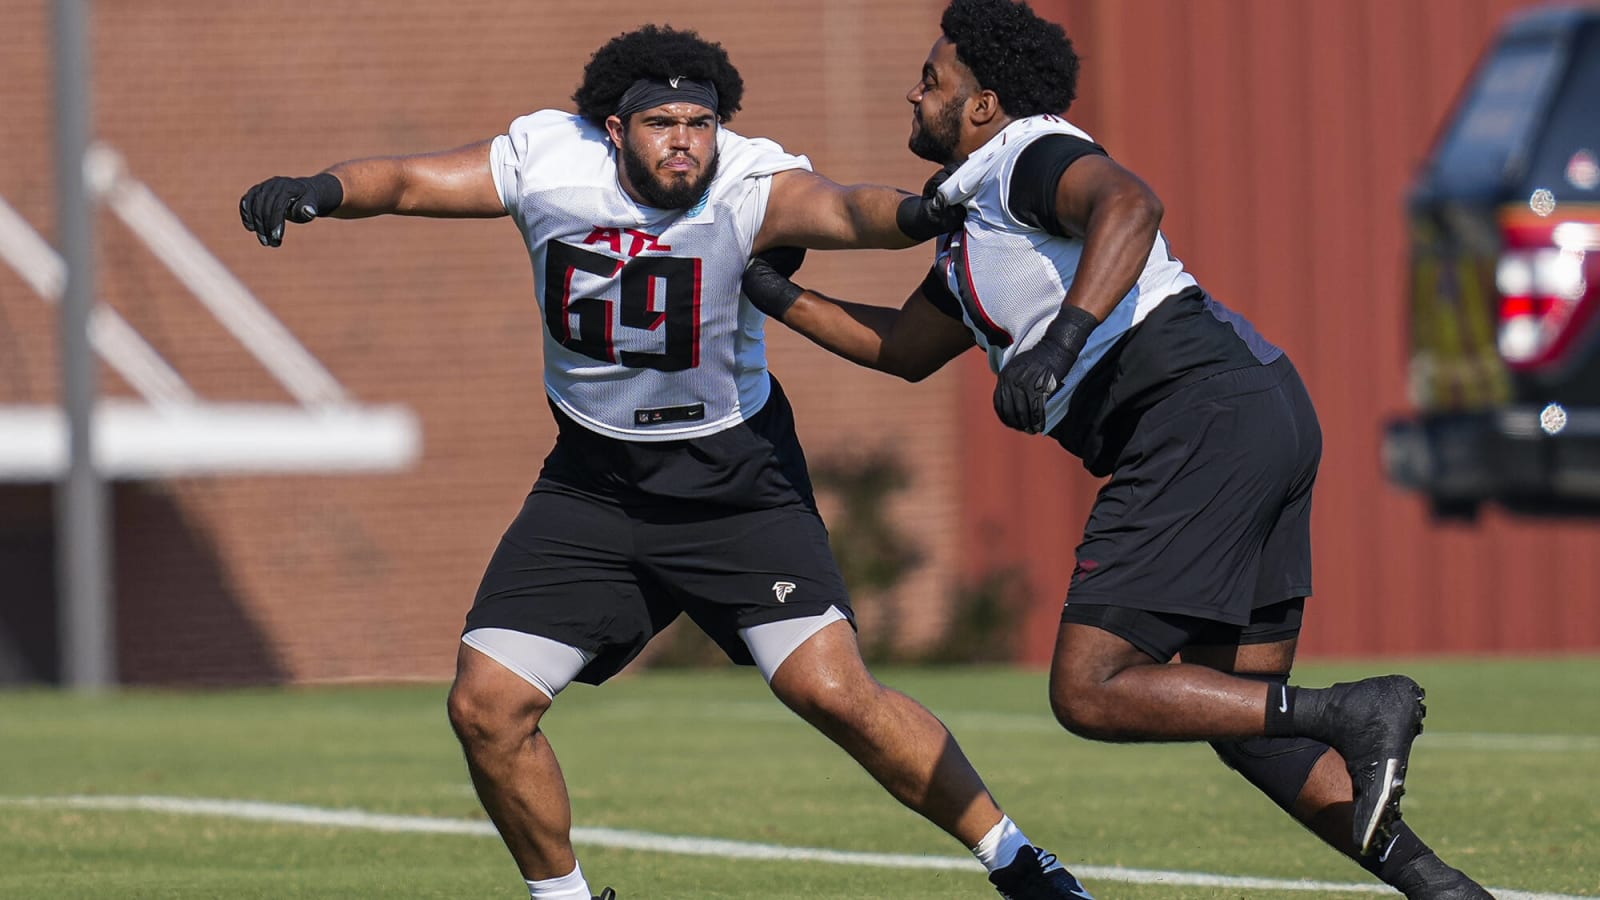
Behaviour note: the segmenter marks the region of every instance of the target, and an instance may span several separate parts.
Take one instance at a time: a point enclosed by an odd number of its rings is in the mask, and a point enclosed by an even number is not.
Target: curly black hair
[[[955,46],[958,59],[973,72],[980,87],[995,92],[1003,109],[1013,117],[1065,113],[1075,98],[1079,59],[1061,25],[1040,18],[1027,3],[1013,0],[952,0],[941,17],[941,31]]]
[[[717,118],[725,124],[740,108],[744,86],[741,77],[720,44],[707,41],[691,30],[676,30],[669,26],[645,25],[639,29],[616,36],[596,51],[585,68],[582,82],[572,97],[581,116],[601,126],[614,113],[624,92],[639,78],[667,79],[679,75],[713,83],[718,93]]]

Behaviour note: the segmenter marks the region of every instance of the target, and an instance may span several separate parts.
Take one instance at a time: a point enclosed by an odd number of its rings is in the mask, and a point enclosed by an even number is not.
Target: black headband
[[[706,107],[715,113],[718,108],[718,93],[713,82],[693,80],[683,75],[666,79],[643,78],[634,82],[621,96],[615,114],[619,117],[670,103],[690,103]]]

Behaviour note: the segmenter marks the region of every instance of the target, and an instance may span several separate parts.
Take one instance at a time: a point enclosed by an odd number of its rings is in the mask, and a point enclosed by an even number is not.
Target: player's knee
[[[457,737],[464,743],[481,743],[491,728],[493,716],[480,695],[469,688],[459,678],[452,686],[446,701],[448,718]]]
[[[1069,732],[1077,736],[1094,740],[1115,740],[1118,736],[1108,711],[1093,695],[1076,694],[1069,691],[1051,690],[1051,709],[1058,723]]]
[[[486,689],[481,683],[457,678],[447,698],[447,713],[452,727],[461,742],[470,747],[490,747],[501,744],[519,743],[533,733],[541,717],[551,704],[551,699],[532,687],[511,696],[503,691]]]
[[[782,702],[803,719],[819,727],[848,726],[858,716],[874,707],[872,693],[882,689],[870,675],[824,670],[807,673],[804,677],[781,680],[775,679],[771,686]]]
[[[1316,764],[1329,749],[1327,745],[1308,738],[1260,737],[1233,741],[1212,741],[1211,745],[1221,759],[1264,793],[1282,808],[1291,810],[1309,779]]]
[[[1114,740],[1119,736],[1114,727],[1114,711],[1104,683],[1095,679],[1087,679],[1059,671],[1053,674],[1050,684],[1050,705],[1057,722],[1070,733],[1087,739],[1102,740]]]
[[[480,738],[489,718],[483,706],[469,689],[465,688],[459,679],[452,686],[446,700],[447,714],[453,730],[463,743],[472,743]]]

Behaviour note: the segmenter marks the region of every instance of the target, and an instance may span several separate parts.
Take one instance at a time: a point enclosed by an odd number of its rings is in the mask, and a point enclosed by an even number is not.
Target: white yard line
[[[389,832],[497,836],[487,821],[399,815],[264,802],[157,796],[63,796],[59,797],[0,797],[0,805],[123,811],[141,811]],[[981,871],[979,864],[969,857],[871,853],[797,847],[606,828],[574,827],[571,834],[575,844],[672,854],[736,859],[801,861],[886,868]],[[1199,887],[1393,895],[1391,888],[1377,884],[1292,880],[1072,864],[1073,872],[1092,884],[1097,881]],[[1583,896],[1490,888],[1499,900],[1593,900]]]

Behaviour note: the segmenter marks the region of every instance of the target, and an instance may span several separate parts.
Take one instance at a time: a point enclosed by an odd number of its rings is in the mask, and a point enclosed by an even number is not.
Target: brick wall
[[[566,103],[590,52],[614,34],[653,20],[696,29],[725,45],[747,79],[746,109],[732,123],[742,133],[772,136],[838,180],[919,185],[928,167],[903,150],[910,112],[902,97],[937,31],[935,2],[637,3],[577,5],[351,0],[245,5],[178,1],[91,5],[96,132],[363,402],[409,404],[423,421],[425,453],[408,472],[347,476],[192,478],[119,485],[114,493],[121,676],[131,682],[447,677],[458,631],[484,562],[534,477],[553,436],[540,385],[539,328],[526,253],[508,221],[328,220],[291,231],[282,249],[265,251],[238,224],[237,199],[246,187],[272,174],[308,174],[342,158],[438,150],[493,136],[524,111]],[[842,363],[775,327],[770,361],[792,397],[813,460],[885,445],[905,459],[914,480],[893,507],[896,520],[922,547],[928,559],[893,597],[863,601],[865,629],[894,628],[905,646],[933,637],[957,570],[955,372],[912,387]],[[210,400],[288,400],[118,221],[102,215],[98,278],[102,294]],[[0,191],[47,238],[54,232],[49,6],[41,0],[14,0],[0,5]],[[57,381],[53,314],[10,269],[0,265],[0,404],[55,402]],[[812,254],[807,280],[822,288],[897,304],[927,262],[926,252]],[[0,586],[5,602],[39,603],[16,584]],[[129,388],[105,371],[104,392],[127,397]]]

